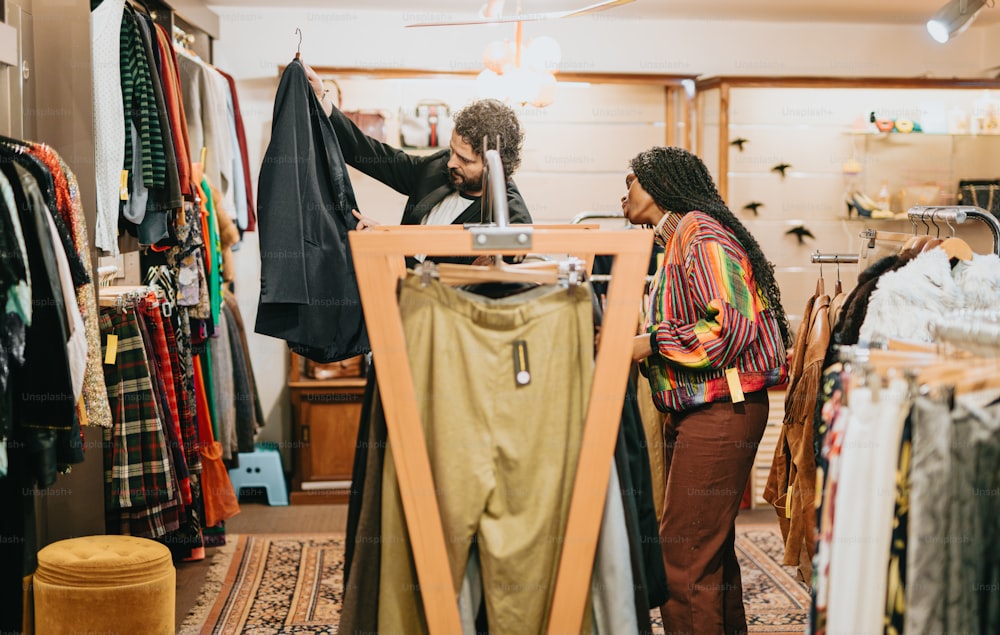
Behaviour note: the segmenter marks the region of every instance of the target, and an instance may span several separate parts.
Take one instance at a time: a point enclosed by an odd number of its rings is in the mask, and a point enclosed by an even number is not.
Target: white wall
[[[932,42],[922,26],[623,19],[610,12],[576,19],[525,24],[525,38],[543,34],[557,38],[563,50],[561,70],[635,72],[707,75],[767,75],[988,77],[1000,56],[1000,45],[990,37],[997,30],[974,27],[945,47]],[[302,55],[305,62],[318,66],[479,70],[482,47],[494,39],[513,38],[513,26],[404,29],[403,24],[433,18],[416,10],[410,13],[307,9],[249,9],[214,7],[221,17],[221,35],[215,46],[215,63],[237,79],[252,169],[256,173],[268,139],[272,105],[280,67],[293,59],[298,39],[295,28],[303,30]],[[267,420],[261,439],[280,442],[290,438],[290,415],[285,385],[287,364],[284,342],[248,332],[251,354]],[[238,269],[237,297],[248,322],[253,323],[259,288],[259,258],[255,234],[248,233],[236,258]],[[546,152],[528,142],[526,152]],[[607,195],[614,201],[620,194],[617,190]]]

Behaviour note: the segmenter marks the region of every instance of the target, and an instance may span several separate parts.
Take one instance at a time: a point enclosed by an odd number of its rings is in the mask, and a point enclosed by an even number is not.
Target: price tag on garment
[[[120,200],[128,200],[129,196],[128,187],[128,170],[121,170],[120,175]]]
[[[733,403],[740,403],[744,401],[745,397],[741,385],[738,370],[734,368],[728,368],[725,373]]]
[[[115,364],[116,360],[118,344],[118,336],[114,334],[109,334],[107,337],[107,343],[104,363],[111,365]]]
[[[792,500],[792,493],[793,489],[790,484],[788,488],[787,488],[785,504],[785,518],[789,520],[792,516],[791,504]]]
[[[518,340],[513,343],[513,358],[515,378],[515,382],[521,386],[529,384],[531,379],[528,359],[527,344],[524,340]]]

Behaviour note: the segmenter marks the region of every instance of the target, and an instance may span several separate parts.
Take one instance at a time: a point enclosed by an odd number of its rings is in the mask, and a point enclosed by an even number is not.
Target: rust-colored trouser
[[[740,571],[735,552],[735,521],[757,449],[766,425],[768,413],[767,390],[746,394],[746,401],[740,404],[718,402],[666,417],[664,432],[667,483],[660,533],[669,589],[668,601],[660,608],[666,635],[731,635],[747,633]]]

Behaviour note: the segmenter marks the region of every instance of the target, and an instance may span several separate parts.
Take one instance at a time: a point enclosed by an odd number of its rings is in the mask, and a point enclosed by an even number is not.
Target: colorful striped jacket
[[[672,213],[658,226],[656,240],[665,245],[664,259],[649,293],[645,331],[650,334],[653,353],[641,363],[641,370],[650,382],[654,403],[663,412],[682,411],[707,403],[731,400],[726,369],[737,368],[743,393],[749,393],[783,382],[787,373],[786,353],[776,318],[762,295],[758,293],[747,253],[732,232],[708,214],[694,210],[684,215]]]

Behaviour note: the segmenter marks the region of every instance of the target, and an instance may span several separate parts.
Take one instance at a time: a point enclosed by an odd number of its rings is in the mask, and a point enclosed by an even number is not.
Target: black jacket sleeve
[[[366,135],[342,112],[334,106],[330,119],[333,124],[346,164],[381,182],[402,194],[410,196],[416,192],[422,173],[421,165],[428,159],[408,154],[400,149],[374,139]]]

